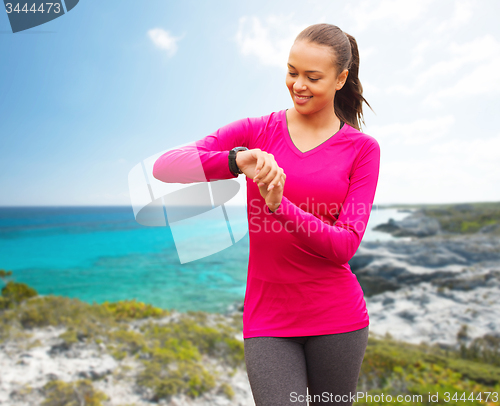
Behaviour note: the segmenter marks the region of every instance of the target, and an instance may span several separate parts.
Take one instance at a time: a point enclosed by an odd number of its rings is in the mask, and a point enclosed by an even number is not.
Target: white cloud
[[[422,22],[426,29],[419,29],[415,45],[408,43],[408,51],[412,53],[408,64],[398,63],[398,75],[394,75],[398,80],[385,86],[384,90],[387,95],[401,94],[407,96],[419,95],[425,92],[425,97],[420,100],[422,105],[434,108],[443,107],[445,101],[483,94],[497,94],[500,90],[500,42],[495,36],[488,32],[481,34],[469,41],[461,43],[456,41],[458,29],[471,24],[473,15],[483,11],[470,0],[459,0],[450,4],[452,8],[450,17],[442,18],[442,12],[432,13],[432,0],[421,3],[413,2],[399,2],[392,0],[384,0],[378,3],[362,2],[346,8],[359,26],[358,31],[367,27],[374,22],[389,20],[396,20],[405,24]],[[407,26],[403,29],[408,30]]]
[[[413,54],[411,62],[408,66],[408,69],[412,70],[425,63],[424,54],[431,46],[434,42],[430,39],[424,39],[418,43],[412,50],[412,54]]]
[[[348,3],[345,8],[357,25],[354,30],[359,33],[368,28],[372,23],[383,20],[388,20],[401,27],[405,27],[409,23],[420,18],[434,0],[409,1],[393,0],[384,0],[376,2],[367,0],[360,3],[356,3],[356,7]]]
[[[474,186],[474,178],[468,173],[459,168],[458,172],[436,160],[426,156],[425,160],[418,159],[396,160],[381,163],[377,195],[377,201],[381,203],[438,203],[464,201],[475,201],[481,199],[478,195],[466,190]]]
[[[148,30],[148,36],[157,47],[166,51],[169,56],[173,56],[176,52],[178,48],[177,43],[182,37],[173,37],[169,32],[164,30],[160,28],[156,28]]]
[[[290,21],[293,15],[286,17],[280,17],[270,16],[264,21],[257,17],[241,17],[239,21],[239,27],[235,38],[240,48],[240,52],[245,56],[252,56],[256,57],[262,65],[279,67],[285,70],[290,49],[296,37],[308,24],[302,25],[298,25]]]
[[[456,1],[455,6],[454,13],[451,19],[443,21],[435,30],[436,33],[441,33],[455,29],[459,28],[470,21],[472,14],[472,9],[473,5],[472,1],[468,0],[463,0],[461,1]]]
[[[485,61],[489,61],[493,58],[500,55],[500,44],[492,35],[488,34],[484,36],[476,38],[468,42],[461,44],[453,42],[449,45],[449,53],[452,55],[450,59],[441,61],[433,65],[428,69],[420,74],[418,78],[419,82],[425,82],[434,77],[441,76],[446,76],[456,72],[465,65],[469,64],[473,64],[477,66],[477,64]]]
[[[432,89],[421,103],[435,107],[441,107],[443,99],[479,94],[496,93],[500,91],[500,43],[490,33],[462,44],[454,42],[444,47],[441,43],[440,47],[448,49],[448,57],[431,65],[411,80],[412,85],[395,84],[386,88],[387,94],[396,93],[410,95],[418,94],[424,89]],[[413,66],[420,64],[422,57],[422,51],[417,53],[412,63]],[[420,43],[421,50],[428,48],[429,43]],[[442,84],[443,79],[449,82],[451,77],[454,83],[447,85]]]
[[[453,43],[451,46],[450,51],[453,56],[451,60],[442,62],[440,67],[433,72],[427,73],[424,77],[433,73],[437,76],[438,74],[445,75],[460,70],[465,72],[453,85],[436,90],[430,93],[423,102],[428,103],[433,107],[441,107],[443,99],[458,98],[462,98],[473,95],[486,94],[494,94],[500,92],[500,43],[492,36],[488,34],[481,38],[477,38],[467,43],[460,45]],[[460,69],[468,65],[472,67],[469,69]]]
[[[454,139],[431,146],[427,151],[425,156],[411,159],[386,161],[382,158],[377,195],[377,202],[420,203],[433,203],[479,201],[489,201],[498,200],[498,186],[500,182],[500,134],[490,138],[462,140]]]
[[[449,164],[454,164],[463,168],[472,169],[477,172],[478,171],[488,175],[489,187],[494,187],[494,185],[500,185],[500,135],[487,138],[479,138],[463,140],[454,139],[442,144],[436,144],[430,148],[430,152],[435,153],[441,162]]]
[[[366,47],[360,46],[358,43],[358,49],[360,60],[364,62],[369,57],[377,54],[377,47],[373,46],[365,48]]]
[[[442,138],[448,134],[450,127],[455,123],[455,117],[451,114],[433,119],[421,119],[408,123],[393,123],[385,125],[374,125],[370,126],[370,134],[376,138],[393,145],[402,144],[412,146],[434,143],[438,139]]]
[[[454,98],[460,99],[475,95],[482,95],[494,93],[500,93],[500,55],[487,64],[480,65],[471,72],[464,76],[452,86],[430,93],[423,101],[424,104],[428,103],[432,107],[441,107],[443,98],[447,100]]]
[[[365,81],[362,82],[363,92],[363,96],[368,97],[367,95],[378,93],[380,93],[381,90],[379,86],[376,85],[371,82]]]
[[[311,24],[297,24],[292,21],[293,13],[285,17],[270,16],[265,20],[254,16],[252,17],[245,16],[240,18],[238,30],[235,39],[239,46],[241,54],[245,56],[255,56],[262,65],[279,67],[285,70],[290,49],[296,37],[300,32]],[[360,59],[364,62],[368,58],[372,57],[377,54],[377,47],[373,46],[367,47],[359,46]],[[314,24],[325,22],[325,17],[315,20]]]

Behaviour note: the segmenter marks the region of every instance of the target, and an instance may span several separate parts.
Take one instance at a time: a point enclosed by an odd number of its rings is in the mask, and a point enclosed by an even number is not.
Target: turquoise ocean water
[[[147,227],[136,223],[131,206],[108,207],[89,207],[0,207],[0,269],[13,271],[12,279],[32,286],[42,295],[58,295],[78,298],[89,303],[134,299],[165,308],[181,310],[200,310],[212,312],[225,311],[228,306],[244,299],[249,248],[248,234],[234,245],[210,256],[191,262],[180,264],[170,227]],[[381,240],[392,239],[390,235],[370,230],[377,224],[384,223],[390,218],[401,219],[408,214],[393,209],[373,208],[364,240]]]

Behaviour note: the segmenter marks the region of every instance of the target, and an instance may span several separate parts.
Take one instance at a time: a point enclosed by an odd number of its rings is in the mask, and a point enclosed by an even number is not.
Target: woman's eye
[[[289,75],[293,77],[297,76],[297,73],[289,72],[288,73]],[[310,78],[308,79],[314,82],[318,81],[320,79],[318,78],[316,79],[308,77]]]

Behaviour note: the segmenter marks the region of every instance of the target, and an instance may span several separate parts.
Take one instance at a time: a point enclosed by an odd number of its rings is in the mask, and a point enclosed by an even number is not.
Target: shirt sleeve
[[[266,212],[279,221],[286,230],[292,233],[305,244],[319,254],[339,264],[345,264],[354,256],[360,244],[366,229],[372,207],[379,175],[380,157],[380,148],[378,142],[372,138],[363,145],[356,158],[349,178],[350,183],[346,197],[342,205],[338,218],[333,225],[327,224],[312,214],[300,208],[283,195],[281,203],[273,213],[267,206]]]
[[[171,150],[158,157],[153,166],[153,176],[158,180],[169,183],[191,183],[236,178],[229,168],[228,159],[229,151],[235,147],[242,146],[249,147],[252,130],[252,119],[244,118],[223,126],[211,134],[186,146]]]

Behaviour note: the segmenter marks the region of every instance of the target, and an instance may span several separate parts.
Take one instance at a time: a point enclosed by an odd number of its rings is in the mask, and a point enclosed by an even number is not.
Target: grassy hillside
[[[31,338],[31,329],[52,326],[65,327],[59,337],[67,348],[78,343],[99,346],[119,361],[131,356],[143,365],[135,372],[135,384],[148,389],[154,394],[152,400],[168,399],[172,394],[183,393],[194,398],[213,388],[231,398],[234,394],[230,385],[219,379],[218,373],[208,360],[213,360],[229,369],[244,368],[244,344],[238,337],[242,330],[241,314],[230,317],[200,312],[181,313],[171,318],[173,312],[135,301],[122,301],[114,303],[88,304],[77,299],[55,296],[39,296],[26,285],[9,282],[2,291],[2,309],[0,313],[0,345],[13,339],[26,351],[42,343]],[[420,400],[411,399],[397,404],[464,404],[463,400],[446,401],[446,392],[459,395],[474,393],[476,400],[468,400],[465,404],[497,404],[491,394],[487,403],[485,392],[500,392],[500,371],[499,342],[494,340],[482,344],[476,341],[473,347],[464,347],[459,351],[447,350],[432,346],[404,344],[388,337],[382,340],[370,337],[357,390],[372,395],[386,394],[411,396],[426,395]],[[85,405],[99,406],[107,399],[107,395],[94,389],[91,379],[82,379],[70,384],[59,380],[48,382],[44,388],[45,397],[44,406],[77,403],[77,394],[86,399]],[[359,400],[356,404],[363,405],[383,404],[375,398],[370,401]],[[437,394],[439,402],[428,402],[428,393]],[[479,393],[483,393],[481,402],[476,398]],[[124,371],[113,371],[118,377]]]
[[[455,233],[463,233],[467,234],[476,232],[484,226],[500,225],[500,202],[478,202],[476,203],[433,204],[379,205],[380,208],[420,209],[428,216],[434,218],[440,223],[441,227],[444,231]],[[494,234],[500,234],[500,227],[495,227]]]

